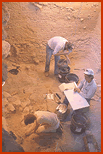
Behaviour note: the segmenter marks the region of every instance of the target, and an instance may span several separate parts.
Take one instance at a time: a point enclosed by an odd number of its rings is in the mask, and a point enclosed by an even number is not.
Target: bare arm
[[[37,122],[38,121],[34,121],[34,122],[33,126],[28,129],[25,134],[25,136],[29,136],[31,134],[36,131],[39,125]]]
[[[80,89],[78,88],[74,88],[74,92],[76,92],[80,93]]]
[[[69,55],[65,55],[65,56],[67,59],[67,63],[70,64],[71,64],[70,60],[68,56]]]
[[[59,53],[54,54],[56,55],[54,56],[64,55],[68,55],[70,53],[68,52],[63,52],[63,51]]]

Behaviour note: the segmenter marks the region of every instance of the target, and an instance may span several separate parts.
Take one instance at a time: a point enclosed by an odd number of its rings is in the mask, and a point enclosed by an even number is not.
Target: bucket
[[[63,59],[60,59],[57,63],[58,68],[64,68],[68,67],[68,65],[67,60]]]
[[[65,104],[62,103],[58,105],[55,112],[56,113],[59,120],[61,121],[65,120],[69,113],[68,106]]]
[[[65,77],[65,82],[68,83],[72,82],[76,82],[76,85],[78,83],[79,79],[79,78],[76,74],[70,73],[68,73]]]
[[[66,68],[59,68],[58,73],[58,77],[59,81],[63,83],[64,81],[65,83],[65,78],[68,73],[70,73],[70,67],[69,66]]]
[[[88,120],[86,116],[85,115],[81,113],[82,114],[77,113],[73,113],[71,118],[71,122],[70,127],[71,131],[76,134],[80,134],[84,132],[85,132],[86,129],[88,124]]]

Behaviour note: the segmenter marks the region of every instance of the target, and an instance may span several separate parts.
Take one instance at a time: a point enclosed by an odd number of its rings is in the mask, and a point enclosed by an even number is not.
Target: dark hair
[[[73,48],[73,46],[72,48],[73,44],[69,42],[67,42],[66,41],[64,50],[68,49],[72,50]]]
[[[35,115],[31,114],[28,114],[24,116],[24,121],[25,125],[26,125],[30,124],[34,122],[35,119],[36,121],[36,119]]]

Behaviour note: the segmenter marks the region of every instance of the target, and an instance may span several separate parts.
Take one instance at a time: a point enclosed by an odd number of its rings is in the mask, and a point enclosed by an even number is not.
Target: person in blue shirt
[[[84,78],[79,84],[76,89],[75,87],[74,90],[74,91],[80,93],[80,95],[84,97],[90,105],[90,101],[91,99],[94,95],[96,91],[97,87],[96,83],[94,79],[94,71],[91,69],[86,69],[86,71],[84,73]],[[64,104],[68,105],[69,103],[66,97],[65,98],[63,102]]]

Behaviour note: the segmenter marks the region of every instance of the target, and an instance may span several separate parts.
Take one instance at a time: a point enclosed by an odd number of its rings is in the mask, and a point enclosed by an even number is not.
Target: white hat
[[[83,73],[89,75],[94,75],[94,73],[92,69],[85,69],[87,70]]]

